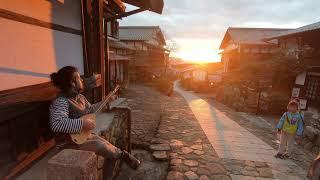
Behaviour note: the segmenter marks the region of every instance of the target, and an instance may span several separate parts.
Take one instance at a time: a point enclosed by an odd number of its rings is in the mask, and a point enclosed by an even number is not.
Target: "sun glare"
[[[212,40],[200,39],[174,39],[177,43],[179,48],[177,52],[173,53],[172,52],[172,56],[177,57],[189,62],[198,63],[219,62],[221,59],[219,52],[221,52],[219,50],[214,48],[214,43],[213,45]]]

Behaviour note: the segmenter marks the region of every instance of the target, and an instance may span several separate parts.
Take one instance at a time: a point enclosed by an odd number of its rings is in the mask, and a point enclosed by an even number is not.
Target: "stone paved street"
[[[135,147],[143,148],[144,149],[148,147],[152,138],[155,134],[159,125],[163,108],[161,105],[165,98],[167,98],[157,91],[152,88],[136,84],[132,84],[129,89],[125,92],[125,96],[127,99],[127,104],[132,110],[132,125],[131,138],[132,142]]]
[[[273,148],[238,124],[227,116],[221,111],[212,106],[204,100],[192,93],[180,89],[176,83],[175,87],[175,91],[179,92],[186,100],[192,110],[214,149],[222,160],[222,162],[231,174],[232,179],[250,179],[265,178],[288,179],[304,179],[306,174],[305,171],[290,160],[282,160],[276,159],[272,156],[277,152]]]
[[[214,150],[198,122],[192,112],[183,98],[175,93],[164,102],[164,111],[161,123],[160,124],[158,132],[152,142],[158,146],[156,149],[152,144],[150,147],[154,152],[165,151],[170,161],[169,171],[167,177],[168,180],[177,179],[199,179],[203,180],[208,179],[215,179],[219,180],[230,179],[227,171],[221,163],[220,159]],[[166,149],[169,144],[170,150]]]
[[[238,112],[214,100],[214,96],[206,94],[196,94],[200,97],[220,111],[222,112],[231,119],[263,141],[273,148],[277,149],[279,145],[279,141],[276,135],[275,129],[276,123],[280,116],[280,115],[264,116],[246,113],[242,112]],[[295,145],[293,153],[294,155],[293,161],[302,168],[307,171],[310,165],[313,160],[318,154],[314,154],[309,151],[304,149],[303,146],[299,146]]]
[[[170,97],[165,96],[156,92],[151,88],[139,85],[131,85],[126,96],[129,98],[127,102],[132,109],[133,113],[133,123],[132,130],[135,134],[142,129],[145,129],[141,133],[140,137],[149,137],[141,140],[151,145],[147,148],[152,154],[155,161],[164,162],[168,162],[167,176],[165,179],[171,180],[190,179],[199,179],[204,180],[208,179],[225,180],[231,179],[226,168],[225,169],[220,159],[217,155],[186,102],[179,94],[175,93]],[[137,179],[150,179],[156,175],[148,175],[152,169],[144,164],[152,164],[143,158],[142,168],[139,168],[137,172],[127,171],[126,167],[124,172],[120,174],[130,173],[132,177],[137,177]],[[157,119],[155,113],[161,112],[160,122],[156,128],[154,137],[151,132],[158,123],[153,118]],[[136,156],[141,157],[139,150],[133,150]],[[153,114],[153,116],[143,116],[143,114]],[[141,172],[146,174],[141,178]],[[146,104],[142,103],[145,101],[150,102]],[[147,138],[151,138],[150,142]],[[156,174],[160,172],[155,171]]]
[[[133,118],[132,128],[134,141],[138,148],[142,147],[149,152],[153,158],[143,158],[150,156],[145,153],[141,153],[141,150],[134,150],[134,154],[143,160],[143,166],[136,172],[134,171],[122,172],[122,174],[128,174],[135,179],[148,179],[164,177],[169,180],[174,179],[199,179],[203,180],[208,179],[292,179],[305,179],[306,171],[301,168],[290,160],[278,160],[273,157],[276,151],[273,146],[271,146],[249,131],[236,121],[225,114],[225,112],[211,105],[204,100],[193,93],[185,91],[175,86],[175,91],[171,97],[168,97],[159,93],[150,87],[139,85],[131,85],[126,96],[128,98],[127,104],[132,108]],[[162,168],[156,169],[157,165]]]

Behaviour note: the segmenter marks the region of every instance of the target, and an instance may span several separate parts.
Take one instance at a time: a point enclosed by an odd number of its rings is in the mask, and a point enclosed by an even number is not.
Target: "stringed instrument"
[[[71,140],[75,143],[80,145],[87,141],[91,136],[91,130],[87,130],[89,131],[81,131],[80,133],[70,134]],[[120,87],[118,84],[115,89],[110,93],[108,94],[104,100],[102,100],[95,111],[92,115],[88,115],[93,117],[90,117],[95,120],[96,116],[97,113],[101,112],[101,111],[107,104],[110,100],[111,97],[116,94]]]

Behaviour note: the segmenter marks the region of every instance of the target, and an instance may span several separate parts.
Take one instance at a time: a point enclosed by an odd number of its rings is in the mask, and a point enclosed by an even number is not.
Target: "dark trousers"
[[[121,158],[122,152],[119,148],[116,147],[106,140],[98,136],[99,135],[92,134],[91,138],[86,142],[82,144],[77,146],[77,149],[80,150],[91,151],[96,153],[96,154],[104,157],[103,174],[103,180],[112,179],[113,174],[113,171],[116,161]]]

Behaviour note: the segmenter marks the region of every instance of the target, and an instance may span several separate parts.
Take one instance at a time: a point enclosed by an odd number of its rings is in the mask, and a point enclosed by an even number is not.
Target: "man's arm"
[[[63,98],[56,98],[58,99],[54,100],[50,107],[50,125],[53,132],[62,133],[76,133],[80,132],[83,126],[83,120],[81,119],[72,119],[68,117],[69,115],[69,106],[67,100]]]

